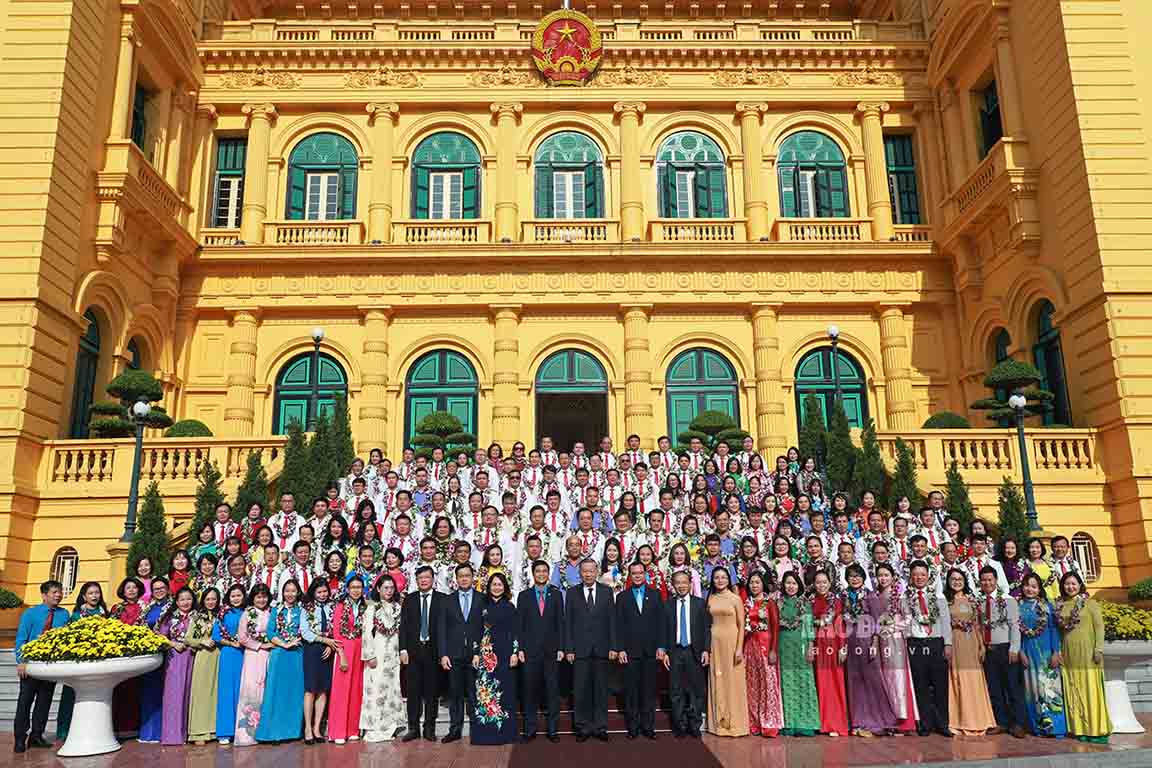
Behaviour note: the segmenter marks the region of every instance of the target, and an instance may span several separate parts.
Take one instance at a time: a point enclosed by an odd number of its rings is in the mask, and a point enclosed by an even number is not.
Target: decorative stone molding
[[[786,87],[789,83],[789,78],[784,74],[774,70],[766,70],[752,65],[748,65],[741,69],[734,71],[728,70],[718,71],[713,74],[713,79],[716,85],[722,87]]]
[[[251,71],[245,71],[229,73],[222,78],[221,87],[231,89],[244,89],[260,87],[283,89],[293,89],[301,86],[301,78],[291,73],[271,70],[263,65],[259,65]]]
[[[866,87],[870,86],[891,87],[898,87],[906,84],[906,79],[903,74],[896,72],[879,70],[869,65],[860,70],[832,75],[833,85],[840,87]]]
[[[668,85],[667,74],[661,71],[643,70],[630,64],[618,69],[602,71],[592,84],[613,87],[664,87]]]
[[[536,73],[518,69],[508,65],[506,65],[495,71],[473,72],[469,77],[469,82],[476,87],[487,88],[513,87],[520,88],[538,88],[544,85]]]
[[[351,88],[392,87],[397,88],[415,88],[420,86],[420,79],[415,73],[407,71],[398,71],[384,65],[372,70],[362,70],[351,72],[346,76],[344,87]]]

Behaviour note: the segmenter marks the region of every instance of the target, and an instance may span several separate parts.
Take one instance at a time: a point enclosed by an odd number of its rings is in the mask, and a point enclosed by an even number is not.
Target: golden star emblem
[[[561,35],[561,41],[568,39],[573,39],[573,35],[577,32],[577,29],[569,25],[564,26],[556,31]]]

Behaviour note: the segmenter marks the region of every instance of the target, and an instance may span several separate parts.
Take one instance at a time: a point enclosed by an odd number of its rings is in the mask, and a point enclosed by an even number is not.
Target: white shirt
[[[980,571],[985,567],[991,567],[996,571],[998,588],[1006,594],[1010,588],[1001,564],[992,558],[988,553],[978,557],[971,555],[964,562],[963,568],[966,574],[969,586],[973,593],[980,593]]]
[[[923,625],[915,618],[920,615],[919,602],[921,591],[911,585],[905,593],[907,601],[914,601],[918,605],[915,612],[909,611],[908,637],[918,639],[943,638],[945,646],[952,646],[952,639],[951,620],[949,607],[945,598],[934,594],[930,587],[926,586],[923,592],[924,601],[930,608],[932,599],[936,601],[939,615],[934,625],[928,626]]]

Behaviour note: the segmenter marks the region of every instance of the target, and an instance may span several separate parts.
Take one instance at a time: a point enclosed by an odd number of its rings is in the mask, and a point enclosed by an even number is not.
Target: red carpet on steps
[[[513,746],[507,768],[610,768],[676,768],[681,765],[687,768],[724,768],[722,764],[700,739],[678,739],[664,733],[655,742],[644,738],[630,740],[622,735],[613,734],[608,744],[594,739],[580,744],[570,737],[565,737],[559,744],[552,744],[541,736],[532,742]]]

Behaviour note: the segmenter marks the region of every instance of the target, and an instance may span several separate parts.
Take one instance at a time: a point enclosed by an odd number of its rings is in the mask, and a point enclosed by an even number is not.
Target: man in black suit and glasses
[[[620,594],[616,601],[618,660],[624,667],[624,681],[628,730],[628,739],[634,739],[641,734],[650,739],[656,739],[654,727],[656,674],[658,662],[656,654],[667,646],[664,636],[666,629],[663,602],[659,591],[647,586],[645,566],[635,561],[629,567],[629,587]]]
[[[520,622],[519,655],[522,666],[524,729],[523,741],[530,741],[536,737],[541,687],[545,696],[547,738],[554,743],[560,740],[557,734],[560,701],[559,692],[559,663],[563,660],[564,630],[564,596],[558,588],[550,584],[551,565],[543,560],[537,560],[532,565],[533,586],[520,591],[517,600],[517,608]]]
[[[665,635],[668,639],[668,647],[657,652],[670,674],[670,693],[673,735],[679,738],[687,735],[696,738],[700,737],[706,691],[704,668],[708,666],[711,640],[711,617],[703,600],[690,594],[691,582],[688,572],[681,571],[672,575],[674,594],[665,607]]]
[[[607,724],[608,692],[607,687],[608,663],[616,658],[616,635],[615,609],[612,590],[605,585],[597,582],[600,569],[593,559],[584,559],[580,566],[581,584],[569,588],[565,602],[565,648],[567,660],[573,664],[573,684],[574,718],[577,741],[582,742],[593,736],[603,741],[608,741]]]
[[[449,731],[441,742],[446,744],[459,740],[462,734],[465,700],[475,712],[475,670],[472,664],[473,656],[477,654],[476,647],[483,634],[483,614],[485,599],[483,594],[474,589],[473,582],[474,573],[470,564],[459,564],[455,570],[457,591],[453,594],[444,596],[444,609],[439,613],[440,624],[438,634],[440,665],[449,674],[449,710],[450,722]]]
[[[425,566],[417,569],[415,576],[417,590],[409,595],[402,606],[398,641],[401,664],[407,667],[407,703],[408,729],[402,741],[409,742],[421,737],[421,713],[423,712],[423,735],[426,740],[435,741],[439,671],[437,642],[439,627],[439,616],[445,596],[434,591],[433,586],[435,575],[431,567]]]

